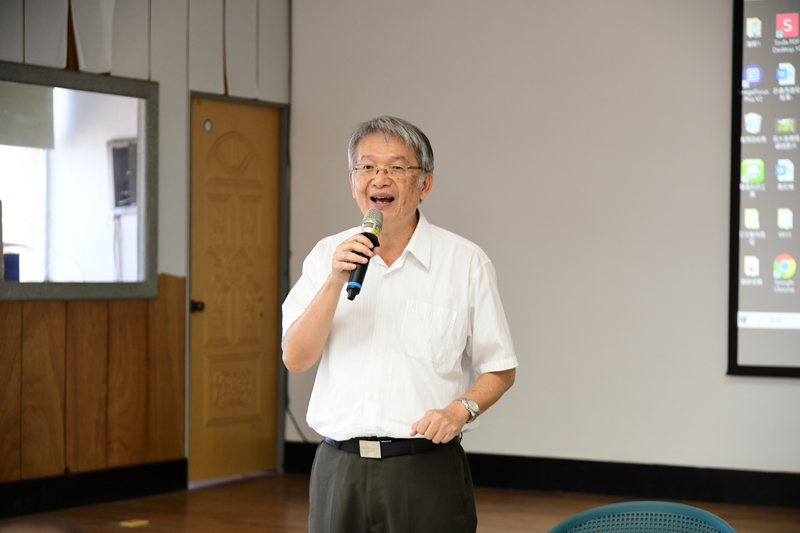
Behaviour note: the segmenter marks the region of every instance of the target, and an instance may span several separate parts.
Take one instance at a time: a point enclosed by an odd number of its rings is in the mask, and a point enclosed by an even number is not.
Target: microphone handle
[[[347,298],[350,300],[354,300],[355,296],[360,293],[369,263],[369,261],[364,264],[358,263],[355,269],[350,274],[349,280],[347,284]],[[370,239],[374,247],[379,246],[378,236],[370,232],[364,232],[361,234]],[[366,257],[362,253],[356,252],[359,256]]]

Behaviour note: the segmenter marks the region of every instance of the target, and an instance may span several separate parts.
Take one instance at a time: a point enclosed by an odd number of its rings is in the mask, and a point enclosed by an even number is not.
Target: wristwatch
[[[465,397],[457,398],[457,401],[460,401],[468,411],[470,413],[470,417],[466,423],[470,423],[474,421],[480,414],[480,409],[477,403],[473,400]]]

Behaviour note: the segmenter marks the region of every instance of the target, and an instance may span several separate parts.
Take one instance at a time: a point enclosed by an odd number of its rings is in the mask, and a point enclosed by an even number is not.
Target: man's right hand
[[[369,238],[364,235],[359,233],[343,241],[335,250],[332,259],[332,277],[331,281],[344,285],[349,280],[350,272],[355,269],[357,263],[366,264],[370,258],[379,253],[379,247],[373,247],[372,243]]]

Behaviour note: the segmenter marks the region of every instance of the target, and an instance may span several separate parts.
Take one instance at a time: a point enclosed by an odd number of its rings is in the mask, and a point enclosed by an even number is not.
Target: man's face
[[[426,173],[422,187],[419,186],[420,174],[425,171],[418,169],[410,169],[404,178],[398,179],[386,175],[383,168],[389,165],[398,164],[405,166],[420,166],[413,152],[403,142],[392,136],[384,138],[378,135],[372,135],[362,139],[357,146],[355,165],[368,164],[380,167],[380,171],[375,175],[365,177],[356,175],[355,171],[351,170],[350,177],[352,192],[363,214],[373,207],[382,211],[384,216],[384,227],[399,227],[408,224],[414,227],[416,223],[416,210],[420,200],[425,198],[432,187],[433,177],[432,173]]]

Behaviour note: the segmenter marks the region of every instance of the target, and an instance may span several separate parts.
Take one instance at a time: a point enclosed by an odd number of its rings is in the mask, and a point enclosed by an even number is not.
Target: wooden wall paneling
[[[220,94],[225,94],[223,47],[224,43],[223,31],[224,25],[224,0],[192,0],[189,5],[189,90]]]
[[[258,64],[258,5],[257,0],[239,0],[235,2],[225,2],[225,71],[228,93],[232,96],[247,98],[256,98],[258,94],[257,80]]]
[[[22,307],[22,344],[21,359],[22,384],[21,395],[21,479],[59,475],[63,473],[65,465],[65,370],[66,348],[66,302],[23,302]]]
[[[24,0],[24,57],[25,63],[57,68],[65,68],[67,64],[67,42],[68,0]]]
[[[112,65],[112,35],[114,16],[115,0],[70,0],[71,13],[79,66],[81,71],[93,73],[107,73],[111,71]]]
[[[20,479],[21,475],[20,465],[21,397],[21,353],[22,307],[21,303],[15,302],[1,302],[0,307],[0,482],[15,481]]]
[[[24,59],[23,36],[23,0],[4,0],[0,2],[0,60],[13,62],[22,63]]]
[[[148,425],[147,412],[148,382],[147,371],[147,329],[148,303],[144,300],[122,300],[109,302],[108,422],[108,467],[128,466],[148,462],[147,443]]]
[[[66,464],[73,473],[107,468],[107,401],[108,369],[108,301],[72,301],[67,303],[66,342],[65,446]]]
[[[186,278],[161,274],[158,279],[159,289],[159,298],[148,302],[148,449],[149,461],[161,461],[185,457],[185,352],[186,310]]]
[[[150,4],[149,0],[127,0],[123,2],[115,2],[112,38],[112,66],[111,75],[116,76],[149,80],[149,28]]]
[[[290,0],[259,0],[258,73],[258,100],[282,103],[289,103],[290,37]]]

